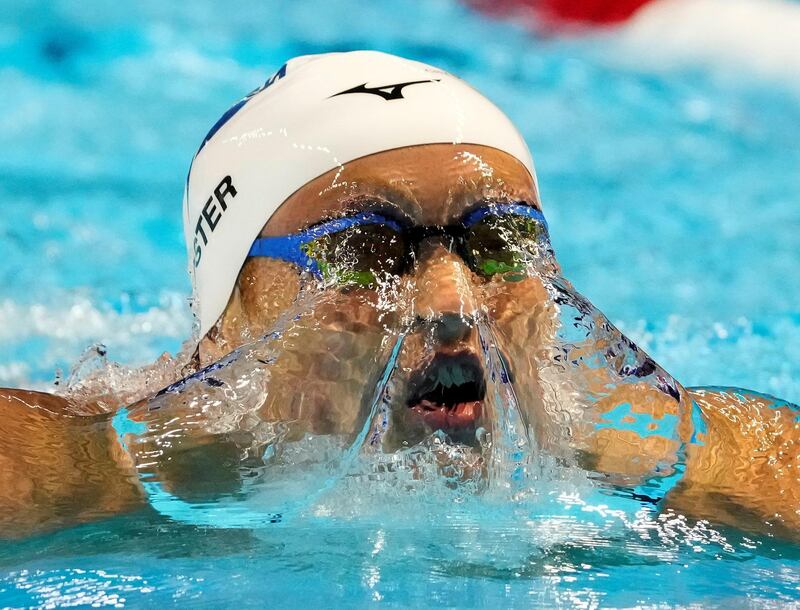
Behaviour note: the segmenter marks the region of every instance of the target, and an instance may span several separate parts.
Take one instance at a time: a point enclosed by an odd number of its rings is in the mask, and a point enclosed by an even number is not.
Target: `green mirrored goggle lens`
[[[390,275],[400,275],[404,269],[406,258],[406,245],[404,237],[400,232],[386,225],[371,224],[353,226],[337,232],[321,236],[306,243],[303,247],[304,253],[316,261],[323,279],[342,285],[356,285],[366,287],[374,287],[380,279]]]
[[[544,229],[541,223],[534,219],[518,215],[509,214],[501,216],[488,216],[468,229],[465,239],[466,256],[471,267],[474,271],[486,277],[501,274],[509,274],[508,279],[522,279],[516,277],[524,270],[524,262],[531,250],[539,241],[543,235]]]

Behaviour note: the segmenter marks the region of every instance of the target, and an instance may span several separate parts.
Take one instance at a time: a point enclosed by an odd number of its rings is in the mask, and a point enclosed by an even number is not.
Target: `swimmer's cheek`
[[[298,440],[306,434],[320,435],[341,434],[354,434],[363,423],[363,408],[360,403],[361,394],[347,398],[346,389],[337,396],[323,391],[316,391],[312,386],[309,390],[287,394],[274,400],[268,399],[258,413],[261,419],[270,422],[279,422],[286,430],[286,440],[291,441]]]

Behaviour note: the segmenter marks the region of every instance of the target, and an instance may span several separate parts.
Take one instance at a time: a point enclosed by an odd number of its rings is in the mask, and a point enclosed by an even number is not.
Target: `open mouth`
[[[412,391],[407,406],[432,429],[440,429],[450,433],[474,429],[476,422],[482,415],[486,386],[482,367],[476,356],[468,353],[461,353],[453,355],[437,354],[429,366],[412,377],[411,382]]]

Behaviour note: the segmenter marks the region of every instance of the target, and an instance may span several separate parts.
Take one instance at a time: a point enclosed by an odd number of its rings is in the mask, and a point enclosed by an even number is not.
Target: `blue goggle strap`
[[[498,203],[479,208],[467,214],[463,221],[465,226],[469,227],[479,222],[488,216],[502,216],[512,214],[527,217],[535,220],[543,224],[547,232],[548,225],[541,211],[529,205],[517,203]]]
[[[364,212],[355,215],[327,221],[295,234],[284,236],[259,237],[253,243],[248,253],[249,257],[270,257],[293,263],[318,275],[320,271],[316,260],[303,252],[303,246],[314,240],[329,234],[336,233],[354,226],[371,225],[378,224],[387,226],[399,232],[403,230],[397,222],[378,214],[371,212]]]

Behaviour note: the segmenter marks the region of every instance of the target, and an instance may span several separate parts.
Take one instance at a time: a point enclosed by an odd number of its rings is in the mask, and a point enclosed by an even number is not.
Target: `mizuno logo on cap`
[[[433,79],[429,80],[423,80],[392,84],[376,87],[367,87],[365,82],[350,89],[335,94],[328,97],[334,97],[347,94],[365,93],[375,95],[387,100],[404,99],[402,91],[405,87],[418,84],[427,83],[439,82],[440,79]]]

